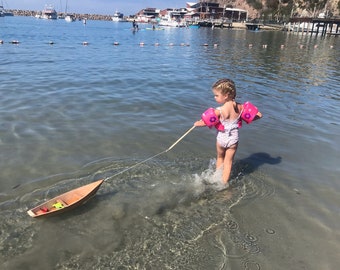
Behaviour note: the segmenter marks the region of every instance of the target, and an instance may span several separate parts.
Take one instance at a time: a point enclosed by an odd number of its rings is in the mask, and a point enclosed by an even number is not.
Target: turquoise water
[[[95,21],[67,23],[63,20],[47,21],[24,17],[0,18],[0,39],[4,41],[0,48],[0,98],[0,257],[6,269],[336,269],[340,249],[339,204],[339,107],[339,41],[337,37],[325,37],[279,32],[255,32],[231,29],[167,29],[160,31],[147,30],[148,25],[140,25],[141,31],[132,33],[131,24]],[[215,133],[207,128],[195,129],[170,151],[131,169],[136,164],[165,150],[187,131],[208,107],[216,106],[210,88],[221,77],[230,77],[236,82],[238,101],[253,101],[264,115],[263,119],[240,130],[240,145],[235,159],[230,190],[218,191],[214,184]],[[108,179],[90,202],[68,213],[52,218],[36,220],[26,214],[27,210],[47,199],[100,178]],[[11,44],[11,40],[18,40],[20,44]]]

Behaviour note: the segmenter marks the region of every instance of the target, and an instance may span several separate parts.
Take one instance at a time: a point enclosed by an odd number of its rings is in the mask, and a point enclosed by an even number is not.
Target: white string
[[[144,160],[133,165],[115,174],[110,176],[110,177],[105,178],[104,181],[108,181],[107,180],[119,175],[129,170],[146,162],[166,152],[167,151],[163,151],[163,152],[157,154]]]
[[[196,127],[194,126],[193,126],[185,133],[175,142],[168,148],[165,150],[155,155],[137,163],[115,174],[110,176],[110,177],[105,178],[104,181],[106,181],[127,171],[131,170],[131,169],[136,167],[152,159],[156,158],[156,157],[165,153],[169,151],[177,144],[186,136]]]
[[[167,152],[169,151],[179,142],[187,135],[196,127],[194,126],[192,127],[184,134],[174,143],[166,150],[164,151]]]

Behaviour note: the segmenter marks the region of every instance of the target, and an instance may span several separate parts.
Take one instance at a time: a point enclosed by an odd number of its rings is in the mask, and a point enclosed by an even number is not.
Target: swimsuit
[[[221,117],[220,121],[224,127],[224,131],[218,131],[217,134],[217,141],[220,146],[224,148],[228,148],[235,144],[239,142],[238,127],[239,127],[238,123],[240,120],[240,114],[235,120],[223,119]]]

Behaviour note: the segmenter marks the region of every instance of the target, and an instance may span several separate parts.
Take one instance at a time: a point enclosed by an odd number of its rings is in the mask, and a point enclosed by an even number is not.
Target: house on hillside
[[[211,19],[209,20],[221,19],[224,13],[223,10],[225,9],[222,7],[220,7],[218,3],[202,2],[201,1],[198,3],[194,3],[188,2],[187,5],[187,10],[190,10],[190,12],[198,13],[200,15],[200,19],[202,20]]]
[[[148,22],[164,21],[170,22],[175,21],[175,22],[188,21],[231,21],[246,21],[248,16],[247,11],[241,9],[226,7],[220,7],[219,3],[214,3],[206,1],[201,1],[197,3],[191,2],[187,2],[185,8],[181,8],[177,9],[169,8],[161,10],[154,8],[147,8],[142,10],[137,13],[135,17],[136,21],[141,22],[150,23]]]
[[[247,20],[247,11],[245,10],[234,8],[229,8],[231,7],[226,8],[225,6],[221,7],[218,3],[204,2],[200,1],[199,3],[195,3],[189,2],[186,3],[186,8],[188,12],[185,17],[190,17],[189,14],[194,17],[198,17],[197,16],[198,13],[201,20],[215,20],[226,19],[234,21],[242,21]]]

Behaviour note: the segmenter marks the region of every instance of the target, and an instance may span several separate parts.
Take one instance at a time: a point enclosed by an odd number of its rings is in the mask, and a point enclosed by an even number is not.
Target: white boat
[[[160,26],[175,27],[179,27],[179,23],[176,21],[169,19],[163,19],[159,21],[158,25]]]
[[[42,12],[41,17],[39,18],[46,19],[53,19],[53,20],[58,18],[57,12],[56,11],[53,6],[50,5],[46,5],[43,11]]]
[[[117,22],[121,22],[125,21],[123,13],[121,13],[117,11],[113,14],[112,19],[112,21]]]
[[[65,13],[65,17],[64,18],[66,22],[74,22],[76,19],[74,15],[73,14],[69,14],[68,11],[68,1],[66,1]]]
[[[168,9],[170,10],[167,10],[166,14],[162,15],[159,19],[158,17],[157,19],[159,26],[178,27],[182,27],[186,26],[186,22],[182,21],[177,10],[173,9]]]
[[[67,14],[65,17],[65,21],[70,22],[74,22],[75,21],[75,17],[71,14]]]
[[[158,25],[160,26],[175,27],[185,27],[186,25],[186,24],[182,22],[177,22],[179,21],[175,20],[169,16],[165,16],[167,17],[164,17],[158,21]]]

